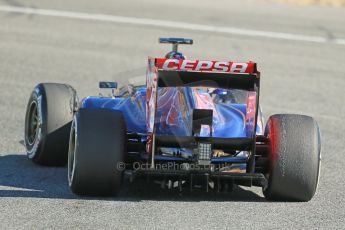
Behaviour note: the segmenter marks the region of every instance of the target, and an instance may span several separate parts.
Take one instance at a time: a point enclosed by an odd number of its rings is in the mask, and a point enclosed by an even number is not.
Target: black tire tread
[[[122,180],[122,171],[117,169],[117,163],[124,161],[126,149],[126,126],[122,112],[106,109],[80,109],[76,115],[77,129],[77,147],[75,159],[76,163],[75,172],[73,179],[69,184],[73,192],[80,195],[103,196],[114,195],[119,191]]]
[[[28,105],[35,99],[37,92],[42,96],[42,102],[41,106],[42,114],[42,137],[37,152],[31,160],[39,164],[49,166],[56,166],[65,165],[67,161],[68,146],[71,123],[73,116],[76,97],[76,93],[73,87],[65,84],[53,83],[40,83],[35,88],[29,100]]]
[[[316,191],[319,175],[321,143],[318,125],[312,117],[302,115],[290,114],[276,114],[269,118],[265,131],[270,141],[271,150],[270,155],[270,162],[269,183],[268,187],[264,192],[265,197],[269,200],[292,201],[309,201],[314,195]]]

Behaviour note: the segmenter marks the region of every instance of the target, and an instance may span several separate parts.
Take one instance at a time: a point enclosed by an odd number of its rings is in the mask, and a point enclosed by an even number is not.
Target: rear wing
[[[157,105],[157,97],[158,87],[178,87],[183,86],[206,87],[230,89],[230,88],[247,90],[248,92],[246,120],[248,133],[248,137],[255,145],[255,135],[259,96],[260,74],[257,70],[256,62],[230,62],[206,61],[158,58],[149,58],[148,62],[147,77],[147,123],[148,133],[147,152],[154,154],[155,144],[155,117]]]
[[[259,73],[256,67],[256,63],[250,62],[229,62],[207,61],[198,61],[157,58],[155,61],[155,65],[158,76],[157,77],[157,86],[160,87],[196,86],[200,87],[231,88],[249,90],[254,90],[255,86],[259,84]]]
[[[258,73],[256,67],[256,63],[252,62],[238,62],[216,61],[211,61],[191,60],[173,59],[159,58],[155,58],[155,65],[158,69],[165,70],[191,71],[200,72],[225,72],[232,73],[253,74]]]

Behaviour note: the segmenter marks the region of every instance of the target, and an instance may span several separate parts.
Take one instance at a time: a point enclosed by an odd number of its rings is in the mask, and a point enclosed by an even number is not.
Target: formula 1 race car
[[[271,116],[264,127],[263,118],[259,104],[260,75],[254,62],[205,61],[189,60],[178,50],[178,44],[193,44],[193,39],[173,38],[161,38],[160,43],[171,43],[174,49],[163,58],[148,58],[146,84],[129,85],[119,88],[116,82],[99,82],[99,88],[109,91],[109,95],[90,96],[79,101],[75,90],[67,84],[45,83],[38,84],[33,91],[28,103],[25,121],[25,144],[28,158],[38,164],[54,166],[68,164],[68,181],[71,189],[75,194],[103,196],[117,194],[124,178],[146,177],[159,182],[161,186],[181,191],[201,189],[223,191],[235,184],[245,186],[262,186],[264,196],[269,200],[282,200],[309,201],[314,195],[318,184],[321,154],[320,133],[316,121],[311,117],[293,114],[279,114]]]

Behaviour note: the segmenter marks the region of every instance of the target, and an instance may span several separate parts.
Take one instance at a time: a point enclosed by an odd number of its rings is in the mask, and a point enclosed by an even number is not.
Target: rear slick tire
[[[124,118],[121,112],[107,109],[87,109],[81,108],[76,114],[73,120],[71,131],[68,158],[68,177],[69,185],[73,193],[80,195],[95,196],[110,196],[115,195],[120,189],[123,175],[123,171],[126,148],[126,126]]]
[[[265,133],[269,140],[270,146],[269,159],[268,186],[263,191],[265,198],[269,200],[286,201],[308,201],[312,199],[316,191],[318,183],[320,171],[321,149],[320,131],[317,122],[311,117],[302,115],[286,114],[278,114],[270,117],[267,123]]]

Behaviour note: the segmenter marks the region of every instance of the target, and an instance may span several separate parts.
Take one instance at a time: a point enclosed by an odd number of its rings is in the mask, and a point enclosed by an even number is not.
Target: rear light
[[[212,147],[211,143],[198,143],[198,155],[197,160],[198,158],[198,164],[201,165],[209,165],[211,162]]]

